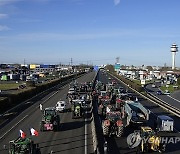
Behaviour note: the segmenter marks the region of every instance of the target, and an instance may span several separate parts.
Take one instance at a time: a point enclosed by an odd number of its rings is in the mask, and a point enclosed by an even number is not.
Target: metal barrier
[[[146,91],[148,97],[147,97],[141,93],[130,87],[124,82],[115,76],[109,73],[109,74],[118,80],[125,85],[130,89],[132,90],[144,98],[150,101],[164,109],[169,112],[179,117],[180,117],[180,110],[177,108],[162,100],[155,96],[150,93],[149,93]]]
[[[91,123],[91,127],[93,140],[94,153],[97,154],[99,154],[99,150],[98,145],[97,135],[95,125],[94,114],[92,111],[92,115],[91,119],[92,119]],[[95,84],[98,73],[99,72],[97,72],[93,80],[92,79],[93,86],[93,90],[95,85]],[[91,111],[93,110],[93,104],[91,107],[92,110]],[[93,103],[92,101],[91,103]]]

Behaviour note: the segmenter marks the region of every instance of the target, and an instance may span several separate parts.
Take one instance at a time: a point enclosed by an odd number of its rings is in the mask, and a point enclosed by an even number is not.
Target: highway
[[[150,84],[146,86],[147,91],[159,98],[164,101],[177,108],[180,109],[180,98],[179,91],[173,94],[173,97],[170,96],[172,95],[157,95],[157,93],[156,92],[160,90],[156,87],[153,88],[151,84]]]
[[[126,141],[127,139],[128,134],[129,134],[135,130],[139,129],[136,127],[131,126],[126,128],[125,127],[125,131],[122,137],[118,138],[116,137],[105,137],[105,139],[107,142],[109,151],[108,154],[132,154],[136,153],[136,149],[129,149]],[[157,115],[168,115],[174,119],[175,124],[175,128],[176,132],[179,131],[180,131],[180,127],[179,122],[180,118],[177,117],[169,113],[158,106],[147,100],[139,96],[129,89],[127,90],[132,93],[133,93],[134,96],[136,96],[142,105],[147,108],[151,111],[150,118],[147,125],[152,127],[153,129],[154,127],[154,122],[157,117]],[[176,143],[178,144],[169,144],[167,145],[167,149],[165,153],[169,154],[173,153],[174,154],[179,154],[180,152],[180,142]],[[102,81],[103,83],[107,83],[113,81],[108,79],[109,77],[110,76],[106,73],[103,73],[101,70],[98,77],[98,80]],[[119,86],[123,86],[126,90],[128,88],[126,87],[116,79],[116,81],[118,81]],[[103,136],[102,134],[101,136]]]
[[[35,143],[39,144],[41,154],[47,154],[52,153],[59,154],[68,154],[72,153],[85,154],[89,154],[93,153],[93,145],[91,127],[91,123],[90,119],[86,117],[87,118],[71,119],[71,112],[64,113],[60,113],[60,131],[56,132],[50,131],[41,132],[39,130],[39,126],[41,119],[42,114],[39,108],[39,103],[43,104],[43,108],[47,107],[54,106],[58,100],[66,100],[66,96],[69,88],[68,84],[60,88],[53,90],[49,93],[44,96],[40,96],[37,98],[32,100],[34,104],[25,109],[16,117],[6,125],[0,129],[0,154],[8,154],[8,149],[7,151],[9,141],[18,138],[19,134],[19,130],[22,129],[26,133],[27,137],[31,137]],[[95,71],[90,73],[86,74],[78,79],[76,80],[80,83],[83,82],[92,81],[95,76]],[[28,130],[32,127],[40,132],[38,137],[34,136],[30,136],[30,131]],[[6,148],[3,146],[6,145]]]

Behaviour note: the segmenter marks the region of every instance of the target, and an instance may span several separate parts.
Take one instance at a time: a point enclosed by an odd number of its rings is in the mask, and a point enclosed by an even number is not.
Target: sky
[[[180,0],[0,0],[0,63],[20,63],[57,64],[68,64],[72,61],[73,64],[91,64],[95,65],[106,64],[113,64],[116,62],[116,58],[119,57],[119,61],[121,65],[132,65],[139,66],[143,65],[162,66],[166,63],[167,66],[171,66],[171,62],[172,58],[170,50],[171,45],[175,43],[180,47],[180,8]],[[176,66],[180,67],[180,53],[178,51],[176,57]]]

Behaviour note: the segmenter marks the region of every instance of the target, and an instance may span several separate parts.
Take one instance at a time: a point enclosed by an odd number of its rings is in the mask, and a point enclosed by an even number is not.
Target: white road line
[[[59,92],[60,91],[57,91],[54,93],[45,100],[42,102],[42,104],[49,100],[49,99]],[[40,107],[38,106],[37,106],[36,109]]]
[[[87,117],[85,117],[85,154],[87,154]],[[87,112],[86,110],[86,114],[87,116]]]
[[[29,116],[27,115],[24,117],[17,123],[13,126],[0,137],[0,140],[8,133],[14,128],[22,121],[27,117]]]
[[[180,103],[180,101],[176,99],[171,96],[167,96],[174,100]]]
[[[0,137],[0,140],[14,128],[22,121],[27,117],[30,115],[27,115],[24,117],[17,123],[7,131]],[[44,103],[52,97],[60,91],[57,91],[54,93],[45,100],[41,103]],[[37,106],[36,109],[40,107],[38,106]]]

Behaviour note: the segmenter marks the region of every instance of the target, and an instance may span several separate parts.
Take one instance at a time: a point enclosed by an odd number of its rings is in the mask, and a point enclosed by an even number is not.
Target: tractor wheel
[[[103,131],[103,135],[107,136],[109,133],[109,126],[107,126],[103,124],[102,125]]]
[[[117,137],[121,137],[123,133],[123,126],[118,126],[116,134]]]
[[[160,144],[159,150],[161,153],[165,152],[166,148],[166,145],[164,144]]]
[[[141,150],[141,146],[138,146],[136,152],[136,154],[142,154],[143,152]]]
[[[58,131],[58,124],[59,126],[58,121],[55,120],[53,123],[53,131]]]

